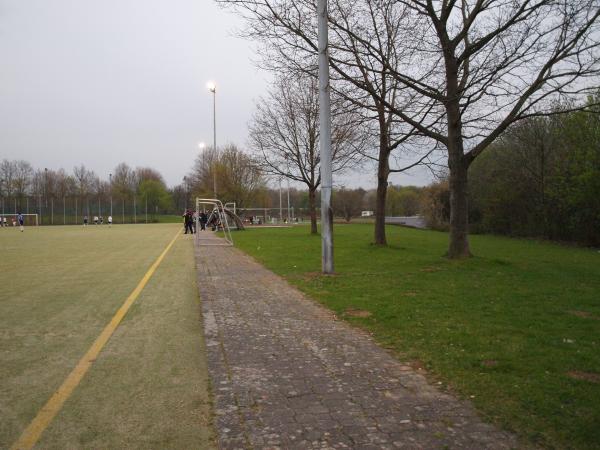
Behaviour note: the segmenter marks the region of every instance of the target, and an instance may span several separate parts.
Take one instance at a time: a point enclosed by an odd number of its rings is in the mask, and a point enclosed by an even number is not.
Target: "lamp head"
[[[210,92],[215,93],[216,91],[216,85],[213,81],[209,81],[207,84],[207,87]]]

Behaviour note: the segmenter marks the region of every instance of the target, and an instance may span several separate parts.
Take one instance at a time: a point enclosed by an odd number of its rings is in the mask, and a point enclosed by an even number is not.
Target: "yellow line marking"
[[[61,409],[63,405],[78,385],[116,329],[153,274],[175,242],[181,232],[181,228],[170,243],[152,265],[141,280],[122,305],[105,328],[58,389],[41,409],[33,420],[23,432],[18,440],[12,445],[11,450],[27,450],[32,448],[37,442],[42,434]]]

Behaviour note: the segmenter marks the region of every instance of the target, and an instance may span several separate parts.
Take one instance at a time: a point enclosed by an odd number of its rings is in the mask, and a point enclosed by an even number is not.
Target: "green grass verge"
[[[397,227],[387,227],[389,247],[372,246],[372,225],[341,225],[335,227],[335,276],[320,276],[320,236],[309,236],[307,228],[254,229],[234,234],[236,245],[347,320],[369,330],[381,344],[393,350],[402,359],[416,361],[425,366],[433,377],[449,385],[452,390],[471,400],[487,419],[517,432],[529,443],[558,448],[600,448],[600,377],[600,330],[600,253],[594,250],[571,248],[547,243],[490,236],[471,236],[472,249],[476,257],[465,261],[449,261],[441,256],[447,247],[447,234]],[[372,315],[364,319],[344,314],[351,309],[369,311]]]
[[[0,328],[0,448],[8,448],[63,381],[178,230],[178,225],[118,225],[111,227],[51,227],[27,228],[23,234],[14,229],[0,229],[0,282],[2,286]],[[89,371],[40,440],[40,448],[207,448],[213,446],[209,392],[191,237],[180,236]]]

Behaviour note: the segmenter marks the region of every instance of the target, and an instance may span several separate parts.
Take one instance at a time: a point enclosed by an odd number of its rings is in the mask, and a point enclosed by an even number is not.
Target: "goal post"
[[[22,214],[24,221],[24,226],[39,226],[39,214]],[[2,224],[4,227],[4,220],[6,217],[6,226],[18,226],[18,214],[7,214],[1,215],[0,213],[0,217],[2,220]]]

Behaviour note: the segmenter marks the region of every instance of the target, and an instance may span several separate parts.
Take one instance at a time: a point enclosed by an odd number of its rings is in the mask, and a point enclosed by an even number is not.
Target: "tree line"
[[[509,128],[471,168],[469,218],[471,229],[476,232],[492,233],[569,241],[591,246],[600,246],[600,117],[595,109],[591,112],[574,112],[547,117],[531,118]],[[442,180],[428,188],[422,210],[433,228],[448,229],[450,219],[449,188],[447,180]]]
[[[35,213],[45,216],[53,215],[55,203],[58,216],[59,211],[70,216],[97,215],[108,215],[113,204],[120,215],[140,213],[145,210],[149,210],[151,215],[169,213],[173,212],[173,193],[167,187],[163,177],[157,170],[147,167],[132,168],[124,163],[118,164],[106,180],[83,165],[75,166],[70,173],[62,168],[57,170],[45,168],[34,168],[29,162],[22,160],[9,160],[5,159],[0,162],[0,199],[2,203],[2,212],[6,214],[10,212]]]

